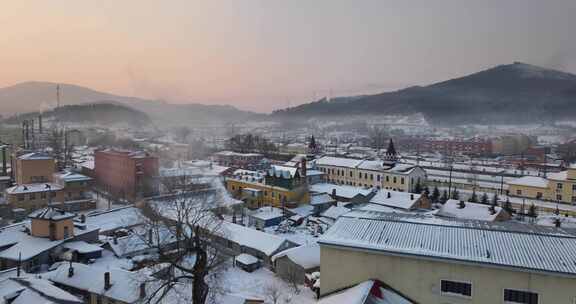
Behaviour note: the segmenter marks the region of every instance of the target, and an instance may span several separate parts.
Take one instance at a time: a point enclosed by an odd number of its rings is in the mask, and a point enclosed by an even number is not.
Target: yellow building
[[[566,252],[576,252],[576,238],[567,234],[559,234],[555,228],[541,228],[536,235],[521,225],[499,223],[498,226],[486,222],[480,227],[455,222],[439,224],[432,221],[407,219],[383,215],[379,217],[373,215],[369,217],[341,217],[324,235],[318,242],[321,247],[321,267],[322,273],[321,294],[326,295],[371,279],[380,280],[399,293],[417,303],[435,304],[456,303],[484,304],[489,303],[573,303],[576,298],[576,264],[568,263]]]
[[[508,191],[509,195],[534,199],[539,199],[570,204],[576,203],[576,165],[572,165],[565,171],[554,173],[550,173],[547,178],[530,176],[521,177],[508,182]]]
[[[16,184],[24,184],[37,183],[52,182],[53,180],[52,176],[56,170],[56,164],[54,158],[44,153],[33,152],[22,155],[16,158],[15,163],[15,180]]]
[[[361,187],[373,187],[379,189],[387,189],[395,191],[413,192],[419,182],[422,186],[426,181],[426,172],[420,167],[409,164],[376,160],[362,160],[346,158],[332,157],[321,157],[316,162],[316,167],[325,174],[325,180],[330,183]]]
[[[299,168],[280,166],[272,166],[272,168],[264,173],[254,171],[242,170],[235,171],[233,175],[226,178],[226,186],[228,191],[234,198],[242,200],[246,203],[248,208],[258,208],[263,206],[286,207],[295,207],[301,204],[307,204],[310,200],[308,188],[305,176],[300,173],[301,169]]]

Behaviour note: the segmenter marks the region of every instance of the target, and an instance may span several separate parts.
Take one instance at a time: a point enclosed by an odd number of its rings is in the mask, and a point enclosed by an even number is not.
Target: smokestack
[[[7,175],[7,159],[6,146],[3,146],[2,149],[2,160],[3,158],[2,165],[2,175],[5,176]]]
[[[104,275],[104,288],[105,290],[109,290],[111,287],[111,283],[110,272],[105,272]]]

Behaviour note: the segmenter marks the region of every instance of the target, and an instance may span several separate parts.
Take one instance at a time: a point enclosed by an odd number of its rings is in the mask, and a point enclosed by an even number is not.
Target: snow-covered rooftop
[[[321,266],[320,265],[320,248],[317,243],[313,243],[292,248],[284,251],[272,257],[273,261],[277,259],[285,256],[291,260],[291,261],[305,269],[309,269]]]
[[[460,201],[451,199],[444,203],[440,209],[435,213],[439,216],[454,218],[465,219],[488,221],[495,221],[500,214],[500,213],[505,212],[501,207],[497,206],[495,207],[495,211],[493,214],[490,210],[490,205],[486,205],[478,203],[464,202],[464,208],[460,208]]]
[[[332,206],[329,208],[321,214],[321,216],[336,220],[338,218],[344,214],[348,213],[351,210],[347,208],[340,206]]]
[[[266,221],[267,220],[273,219],[284,216],[284,213],[282,209],[273,207],[271,206],[267,206],[269,207],[264,207],[260,208],[253,213],[252,212],[249,216],[262,220]]]
[[[253,264],[258,263],[258,259],[250,254],[243,253],[235,257],[235,260],[240,263],[245,265],[249,265]]]
[[[473,222],[458,222],[448,223],[420,222],[417,218],[412,219],[386,214],[367,214],[367,217],[341,217],[322,237],[318,242],[322,245],[329,245],[370,250],[386,253],[426,257],[472,263],[478,263],[534,271],[539,271],[576,276],[576,259],[572,253],[576,251],[576,238],[560,229],[542,229],[545,227],[526,227],[519,229],[519,225],[495,224]]]
[[[267,255],[271,255],[281,248],[287,241],[285,238],[259,231],[236,224],[227,222],[222,222],[222,230],[225,238],[241,245],[259,250]]]
[[[48,274],[48,279],[56,283],[66,286],[72,287],[79,290],[89,291],[91,293],[101,295],[114,300],[126,303],[134,303],[140,300],[148,301],[148,298],[140,298],[140,284],[145,284],[146,294],[150,297],[159,288],[162,281],[156,280],[142,274],[115,268],[104,268],[77,263],[71,263],[74,270],[72,276],[69,276],[69,263],[64,262],[62,263],[57,263],[54,270]],[[178,292],[184,290],[176,288],[169,291],[168,296],[164,298],[158,303],[175,303],[178,299],[184,300],[188,297],[188,293]],[[104,273],[110,272],[110,280],[111,284],[110,288],[105,289]],[[154,298],[150,302],[155,303]]]
[[[43,279],[28,277],[12,277],[0,281],[0,298],[2,299],[1,303],[20,304],[29,304],[33,303],[38,304],[50,304],[54,303],[79,304],[84,303],[82,300],[71,294],[53,285],[53,283],[47,280]]]
[[[358,195],[368,196],[370,194],[375,190],[372,188],[364,188],[345,185],[338,185],[326,183],[320,183],[318,184],[314,184],[309,187],[310,191],[320,193],[332,194],[334,189],[336,192],[336,196],[341,197],[348,199],[351,199]]]
[[[547,188],[548,184],[548,180],[542,177],[534,176],[525,176],[511,180],[507,182],[510,185],[516,185],[534,187],[543,188]]]
[[[377,281],[370,280],[361,283],[355,286],[350,288],[325,297],[319,300],[318,304],[415,304],[399,294]]]
[[[369,202],[373,204],[408,210],[414,209],[416,202],[420,199],[421,195],[406,192],[402,192],[387,190],[379,190],[374,197],[371,198]]]
[[[17,194],[34,193],[41,192],[56,191],[64,189],[61,185],[54,183],[34,183],[32,184],[23,184],[14,186],[6,189],[6,193],[11,194]]]

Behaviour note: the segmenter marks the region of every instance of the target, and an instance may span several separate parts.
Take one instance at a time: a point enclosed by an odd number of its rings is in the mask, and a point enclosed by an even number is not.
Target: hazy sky
[[[215,104],[231,104],[245,109],[265,111],[306,102],[330,93],[334,96],[377,92],[443,80],[499,64],[520,61],[576,72],[576,0],[397,0],[260,0],[150,0],[3,0],[0,6],[0,87],[30,80],[71,83],[124,95]]]

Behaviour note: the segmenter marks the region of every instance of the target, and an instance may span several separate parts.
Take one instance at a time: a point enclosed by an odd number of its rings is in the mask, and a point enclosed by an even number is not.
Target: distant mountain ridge
[[[563,118],[572,117],[576,114],[576,75],[518,62],[511,64],[498,66],[466,76],[445,81],[422,87],[413,87],[397,91],[366,96],[345,102],[334,103],[322,100],[274,112],[273,116],[284,117],[298,117],[376,114],[408,114],[421,113],[430,121],[437,124],[451,124],[474,123],[484,124],[499,123],[527,123],[537,121],[549,121]]]
[[[158,100],[153,100],[134,97],[121,96],[99,91],[84,87],[71,84],[60,84],[61,93],[60,106],[93,103],[117,103],[129,106],[147,114],[155,121],[173,125],[191,123],[208,123],[216,120],[225,122],[232,121],[239,121],[253,117],[262,116],[256,113],[240,110],[232,106],[224,105],[180,104],[173,104]],[[5,117],[20,113],[24,113],[50,110],[56,106],[56,83],[31,81],[21,83],[8,87],[0,88],[0,113]]]

